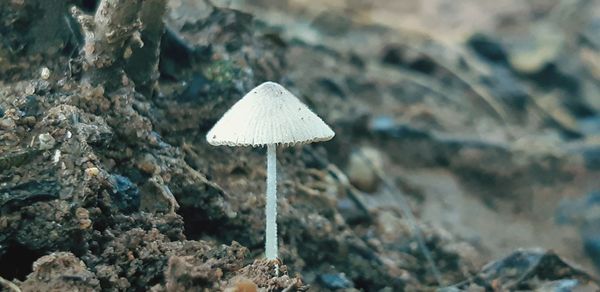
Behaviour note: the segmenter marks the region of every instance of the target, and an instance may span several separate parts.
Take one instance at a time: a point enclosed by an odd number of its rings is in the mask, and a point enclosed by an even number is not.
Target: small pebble
[[[138,168],[142,171],[148,174],[153,174],[158,171],[158,166],[155,158],[150,154],[146,154],[141,162],[138,163]]]
[[[34,126],[36,122],[36,118],[33,116],[28,116],[22,119],[23,123],[27,125],[28,126]]]
[[[51,73],[49,69],[50,68],[44,67],[41,70],[41,78],[44,80],[48,80],[50,76]]]
[[[40,134],[38,137],[39,144],[40,146],[40,150],[45,150],[52,149],[56,143],[56,142],[53,136],[52,135],[48,133],[43,133],[45,134]]]
[[[91,227],[92,222],[89,217],[89,212],[87,209],[79,207],[79,208],[76,209],[76,216],[79,222],[80,229],[87,229]]]
[[[15,120],[13,120],[9,118],[5,118],[0,120],[0,127],[1,129],[10,130],[14,129],[16,125],[14,121]]]
[[[61,151],[57,149],[54,154],[52,160],[53,163],[56,164],[60,161]]]
[[[35,93],[35,86],[32,84],[28,84],[26,88],[25,89],[25,93],[29,95],[31,95]]]
[[[125,50],[123,54],[123,58],[126,59],[130,58],[133,53],[131,48],[129,45]]]
[[[85,172],[86,176],[90,177],[94,177],[98,175],[99,173],[99,169],[96,167],[92,167],[85,169]]]
[[[381,179],[375,173],[383,168],[383,158],[381,153],[376,149],[368,147],[363,147],[352,152],[347,170],[349,179],[350,179],[351,183],[359,189],[366,192],[375,192],[378,188]]]

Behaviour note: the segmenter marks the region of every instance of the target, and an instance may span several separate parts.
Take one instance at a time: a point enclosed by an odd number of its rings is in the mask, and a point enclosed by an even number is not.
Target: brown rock
[[[88,270],[85,264],[71,253],[67,252],[57,252],[40,258],[33,263],[33,271],[21,285],[22,291],[98,291],[100,287],[99,281],[93,273]]]

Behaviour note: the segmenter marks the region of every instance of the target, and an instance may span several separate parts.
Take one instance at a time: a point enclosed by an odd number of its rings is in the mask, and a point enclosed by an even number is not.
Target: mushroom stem
[[[277,210],[277,205],[276,162],[276,144],[267,144],[267,176],[266,199],[266,239],[265,244],[266,258],[269,260],[274,260],[278,258],[277,222],[276,224]]]

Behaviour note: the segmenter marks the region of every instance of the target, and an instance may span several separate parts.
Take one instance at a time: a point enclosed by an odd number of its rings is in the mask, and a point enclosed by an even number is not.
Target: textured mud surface
[[[150,9],[165,17],[165,33],[154,17],[127,20],[128,26],[119,26],[117,42],[103,43],[88,32],[105,28],[85,25],[98,19],[95,1],[4,1],[0,2],[0,282],[1,291],[328,291],[428,291],[444,287],[444,291],[473,291],[597,289],[600,252],[600,44],[600,5],[594,1],[507,1],[506,7],[470,1],[454,6],[442,0],[430,0],[414,5],[393,5],[385,1],[336,1],[316,8],[307,1],[217,1],[167,0],[167,10]],[[203,137],[216,121],[246,91],[266,80],[280,82],[297,95],[336,130],[336,138],[330,142],[278,149],[280,272],[263,259],[265,165],[263,148],[210,147]],[[424,24],[422,18],[437,18],[438,25]],[[161,8],[165,1],[141,1]],[[476,16],[482,11],[492,11],[486,20]],[[419,246],[421,240],[430,252],[429,259]]]

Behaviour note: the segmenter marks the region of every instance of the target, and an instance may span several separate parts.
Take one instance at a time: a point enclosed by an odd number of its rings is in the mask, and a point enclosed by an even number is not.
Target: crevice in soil
[[[0,259],[0,277],[11,280],[14,279],[24,280],[28,274],[32,272],[32,265],[34,261],[43,255],[43,253],[31,250],[21,244],[15,243],[11,243],[8,247],[4,255]]]

